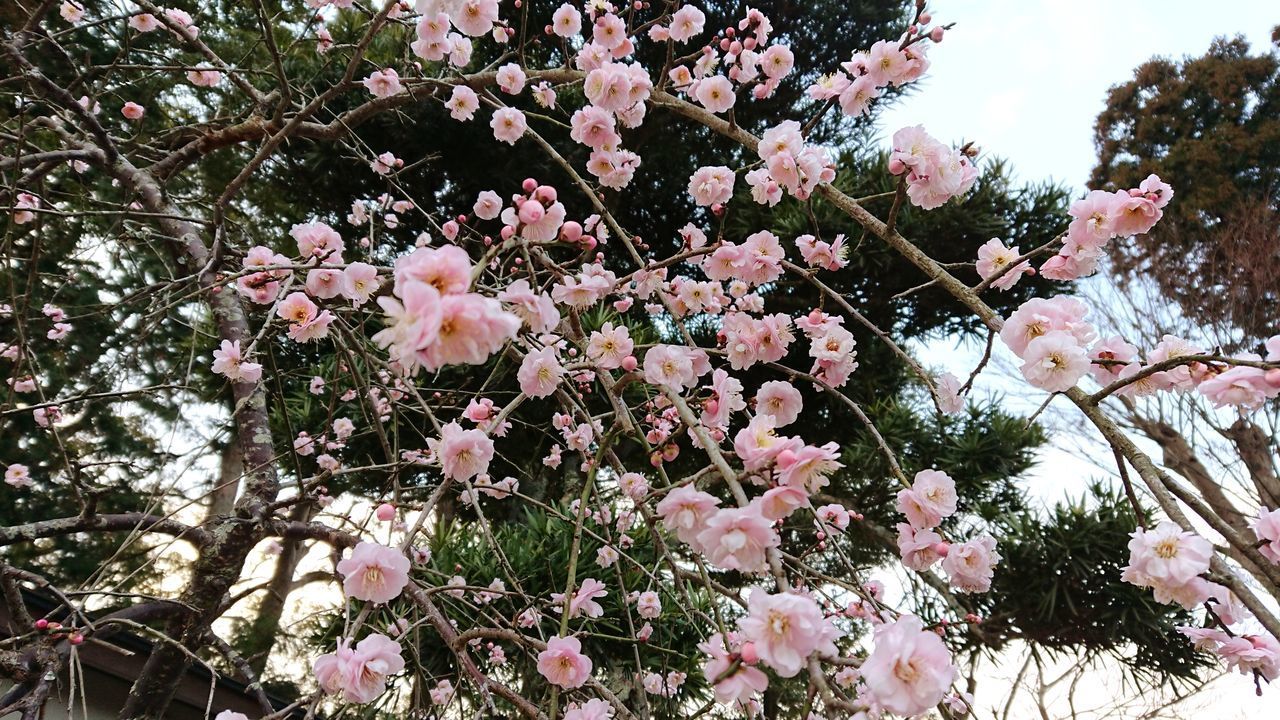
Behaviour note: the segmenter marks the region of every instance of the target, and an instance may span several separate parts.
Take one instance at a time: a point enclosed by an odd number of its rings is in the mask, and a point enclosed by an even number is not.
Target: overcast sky
[[[920,124],[943,142],[975,141],[987,154],[1008,158],[1018,178],[1027,182],[1053,178],[1082,194],[1095,158],[1091,135],[1094,119],[1104,106],[1107,89],[1130,79],[1134,68],[1152,56],[1179,57],[1204,54],[1214,37],[1244,35],[1257,53],[1269,46],[1271,29],[1280,22],[1280,0],[1166,0],[1162,2],[1130,2],[1122,0],[968,0],[964,2],[930,3],[941,23],[957,23],[941,44],[931,49],[932,67],[916,91],[882,116],[881,135],[885,140],[899,127]],[[1049,504],[1068,496],[1079,497],[1089,478],[1103,473],[1071,453],[1077,449],[1057,445],[1045,451],[1028,481],[1030,491]],[[1184,710],[1216,719],[1272,717],[1280,687],[1267,689],[1262,698],[1255,698],[1248,678],[1228,677]],[[978,359],[982,348],[957,348],[952,341],[939,341],[919,350],[927,365],[965,377]],[[1027,394],[990,370],[976,389],[980,392]],[[1044,395],[1013,398],[1011,405],[1032,412]],[[1105,703],[1108,690],[1099,682],[1094,699]]]

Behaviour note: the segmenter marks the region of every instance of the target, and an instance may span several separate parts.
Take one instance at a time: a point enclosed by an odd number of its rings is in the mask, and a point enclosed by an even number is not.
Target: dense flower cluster
[[[446,495],[480,517],[486,503],[521,498],[521,474],[495,461],[508,434],[540,422],[555,444],[533,466],[574,471],[587,492],[555,508],[575,524],[568,588],[514,588],[516,578],[464,579],[462,567],[426,572],[430,558],[399,499],[376,502],[367,523],[387,531],[385,543],[358,540],[368,527],[352,520],[333,560],[351,611],[335,648],[312,663],[319,690],[349,703],[372,703],[404,672],[411,624],[401,606],[421,607],[469,672],[479,660],[503,667],[513,646],[537,659],[530,685],[553,687],[566,720],[608,720],[621,706],[587,652],[597,623],[624,606],[630,642],[646,643],[674,604],[660,572],[695,574],[741,607],[699,643],[705,685],[718,703],[755,715],[771,682],[807,675],[815,689],[844,688],[820,701],[852,717],[919,716],[942,703],[953,716],[967,712],[973,698],[951,688],[959,676],[947,644],[948,618],[932,626],[885,601],[884,586],[851,574],[835,583],[804,565],[808,552],[824,553],[864,517],[827,494],[849,459],[836,442],[817,443],[807,427],[805,391],[852,403],[843,391],[859,368],[856,337],[837,308],[853,298],[827,291],[821,305],[795,306],[785,292],[789,271],[808,280],[847,270],[851,250],[844,234],[790,233],[725,224],[741,174],[753,202],[770,207],[831,192],[837,169],[829,151],[806,140],[808,124],[783,118],[742,143],[747,153],[696,168],[684,186],[692,203],[674,258],[645,258],[647,244],[621,227],[602,198],[635,182],[642,158],[622,145],[655,105],[675,105],[684,116],[743,139],[733,115],[741,102],[772,97],[798,61],[757,8],[716,30],[693,4],[656,11],[647,4],[563,3],[550,16],[544,35],[564,56],[552,70],[529,67],[522,48],[467,76],[477,43],[511,44],[517,33],[498,0],[420,0],[386,5],[384,15],[412,34],[407,50],[421,61],[347,77],[367,109],[420,101],[438,103],[459,123],[487,118],[495,143],[545,143],[541,110],[558,112],[579,159],[552,154],[575,182],[559,185],[499,176],[475,198],[468,208],[425,208],[392,192],[353,201],[342,232],[319,220],[293,225],[288,240],[232,250],[209,287],[261,325],[220,338],[208,367],[241,394],[298,378],[263,376],[270,340],[337,348],[339,375],[364,372],[372,382],[336,390],[307,370],[304,399],[358,404],[363,412],[288,431],[283,455],[315,472],[293,486],[323,510],[335,502],[320,482],[346,472],[352,439],[368,430],[388,452],[387,467],[417,471],[439,483],[420,520]],[[1280,395],[1280,335],[1265,342],[1266,353],[1225,357],[1168,334],[1145,353],[1119,336],[1101,338],[1082,300],[1059,295],[1027,300],[1006,319],[982,312],[1032,387],[1077,398],[1086,375],[1103,388],[1094,399],[1195,391],[1213,407],[1248,413]],[[1157,602],[1210,608],[1212,622],[1180,631],[1239,671],[1280,678],[1280,646],[1271,635],[1244,632],[1253,618],[1218,570],[1214,544],[1176,522],[1135,530],[1122,580],[1151,589]],[[969,512],[948,472],[924,468],[909,479],[885,446],[898,481],[896,543],[903,567],[924,575],[949,599],[990,591],[1002,559],[988,524]],[[985,283],[955,294],[977,306],[987,285],[1006,292],[1027,275],[1070,281],[1092,273],[1108,242],[1152,230],[1174,194],[1154,173],[1133,190],[1091,192],[1070,206],[1070,224],[1058,253],[1035,269],[1017,245],[997,238],[963,252]],[[930,66],[925,49],[944,35],[919,2],[911,27],[897,40],[880,40],[808,88],[809,96],[856,118],[885,90],[916,81]],[[975,147],[945,145],[916,125],[895,131],[887,161],[901,201],[929,211],[967,194],[978,179]],[[42,389],[29,338],[0,344],[12,396],[27,396]],[[616,582],[642,532],[659,539],[669,565],[643,570],[655,583],[631,589]],[[120,18],[135,34],[165,29],[187,43],[200,33],[189,13],[172,9]],[[688,678],[679,670],[637,668],[635,679],[649,696],[683,699]],[[1280,509],[1260,508],[1252,527],[1259,556],[1280,565]],[[934,381],[918,371],[941,413],[960,413],[970,384],[948,373]],[[491,366],[485,374],[520,388],[434,391],[459,366]],[[379,147],[363,155],[359,167],[390,187],[414,165]],[[480,633],[458,640],[463,628],[439,618],[431,596],[472,604]],[[464,680],[434,677],[425,694],[442,713],[475,683],[477,670]],[[412,250],[394,257],[376,234],[420,222],[428,221]],[[46,304],[35,340],[75,338],[66,312]],[[49,201],[21,191],[9,210],[15,226],[37,225]],[[223,63],[183,69],[195,88],[217,88],[236,71]],[[610,444],[626,431],[653,472],[624,467]],[[156,121],[144,105],[128,100],[108,114],[135,129]],[[681,451],[703,455],[705,468],[684,478],[668,472]],[[39,428],[58,429],[60,404],[41,401],[30,411]],[[3,478],[14,491],[31,491],[32,469],[13,461]],[[560,192],[584,189],[593,215],[573,217]],[[640,62],[645,43],[666,50],[662,76]],[[353,7],[351,0],[310,0],[316,18]],[[388,429],[405,408],[424,411],[422,427]],[[314,31],[318,53],[342,51],[321,21]],[[66,23],[82,23],[86,8],[69,0],[58,8]],[[792,553],[793,528],[816,537],[813,547]],[[746,586],[746,601],[710,578],[712,573]],[[577,556],[582,536],[600,544],[584,561]],[[512,415],[526,402],[544,414],[533,420]],[[510,618],[497,610],[507,598],[517,605]],[[604,572],[578,579],[589,562]],[[388,634],[367,631],[374,616]],[[98,113],[87,96],[78,110]]]

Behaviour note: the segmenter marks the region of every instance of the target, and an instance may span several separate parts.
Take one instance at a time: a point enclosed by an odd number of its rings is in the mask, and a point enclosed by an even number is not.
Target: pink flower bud
[[[389,503],[381,503],[376,510],[376,516],[378,520],[385,522],[392,520],[395,516],[395,506]]]
[[[543,206],[537,201],[530,200],[521,204],[518,213],[521,223],[530,224],[536,223],[542,219],[545,213]]]
[[[626,372],[632,372],[638,367],[638,361],[634,355],[628,355],[621,360],[621,368]]]
[[[500,234],[503,240],[508,240],[513,236],[515,232],[515,228],[511,226],[504,226],[501,231]]]
[[[922,24],[927,25],[932,21],[931,13],[924,11],[919,16],[919,20]]]
[[[563,224],[561,228],[561,235],[564,240],[571,243],[576,242],[582,237],[583,232],[583,228],[581,224],[575,221],[568,221]]]
[[[755,665],[759,660],[758,652],[753,642],[748,641],[742,645],[740,652],[741,657],[744,663],[748,665]]]
[[[35,626],[37,629],[42,631],[47,629],[49,625],[49,620],[42,618],[35,621]]]
[[[69,636],[68,640],[70,644],[76,646],[81,645],[84,641],[84,636],[78,633],[73,633]]]
[[[949,552],[949,544],[944,541],[936,543],[933,547],[934,552],[943,557],[947,556]]]
[[[527,193],[532,193],[539,186],[536,180],[532,178],[526,178],[522,183],[522,189]]]
[[[944,27],[939,26],[932,29],[929,36],[934,43],[938,43],[942,41],[944,34]]]
[[[889,161],[888,168],[891,174],[895,175],[899,175],[906,171],[906,165],[898,158],[894,158]]]

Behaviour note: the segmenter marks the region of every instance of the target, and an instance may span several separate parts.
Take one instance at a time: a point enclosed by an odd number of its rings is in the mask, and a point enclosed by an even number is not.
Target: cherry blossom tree
[[[0,533],[0,546],[36,550],[61,537],[125,537],[121,552],[68,584],[3,561],[0,590],[17,627],[0,646],[0,673],[13,681],[0,710],[38,718],[79,644],[140,631],[156,642],[120,717],[161,718],[190,662],[213,663],[247,680],[266,716],[383,710],[421,715],[597,719],[676,715],[864,717],[967,714],[977,678],[952,650],[1002,610],[981,605],[1011,550],[957,490],[958,467],[906,464],[855,394],[863,333],[910,368],[940,419],[964,412],[972,384],[998,346],[1014,354],[1027,385],[1080,414],[1112,455],[1138,527],[1127,540],[1128,565],[1115,577],[1188,614],[1182,640],[1263,683],[1280,676],[1280,508],[1270,493],[1252,497],[1243,524],[1176,480],[1137,445],[1111,412],[1111,398],[1184,393],[1242,414],[1273,408],[1280,391],[1280,335],[1256,352],[1225,356],[1172,336],[1146,347],[1098,334],[1086,303],[1067,293],[1109,247],[1152,231],[1177,192],[1154,174],[1125,189],[1091,191],[1053,221],[1067,229],[1047,242],[996,239],[963,249],[964,262],[939,261],[901,231],[904,213],[944,212],[964,203],[981,177],[976,144],[943,142],[921,125],[891,129],[890,190],[858,197],[841,190],[839,162],[818,129],[863,115],[928,72],[929,49],[953,30],[920,1],[893,32],[831,66],[807,67],[762,10],[668,2],[561,4],[512,0],[326,1],[234,7],[236,43],[212,43],[199,13],[151,3],[21,3],[1,42],[13,104],[4,117],[5,281],[0,357],[8,391],[2,412],[31,426],[2,447],[7,493],[58,492],[69,512],[44,503]],[[985,328],[991,343],[977,366],[931,373],[834,282],[870,246],[901,259],[917,277],[905,295],[938,294],[959,325]],[[478,172],[487,188],[462,202],[409,196],[396,180],[429,160],[361,143],[357,128],[427,104],[482,134],[476,144],[447,148],[457,159],[533,150],[540,164]],[[251,183],[305,142],[388,181],[386,193],[309,211],[286,235],[260,233]],[[679,152],[692,137],[714,137],[722,155],[663,185],[680,194],[679,238],[645,239],[618,219],[646,181],[640,139]],[[852,457],[817,429],[829,405],[857,420],[895,486],[892,530],[826,489]],[[294,638],[308,688],[289,708],[274,708],[260,681],[292,589],[311,583],[317,637]],[[886,546],[942,611],[891,597],[856,557],[868,543]],[[258,648],[249,658],[224,637],[236,604],[265,583]],[[109,390],[65,395],[48,380],[71,358],[102,373]],[[749,222],[786,201],[807,208],[810,226],[788,238]],[[557,469],[575,496],[560,503],[529,493],[517,467]],[[73,312],[34,299],[47,284],[74,293],[88,271],[107,277]],[[102,445],[154,437],[153,465],[138,467]],[[130,429],[108,427],[92,407],[123,400],[138,407]],[[51,229],[101,216],[107,221],[62,246],[43,244]],[[60,619],[33,616],[22,597],[34,587],[60,602]],[[802,76],[810,103],[778,107],[769,101]],[[184,450],[165,426],[219,428]],[[517,458],[534,430],[558,438],[544,455]],[[305,389],[306,413],[279,412],[284,387]],[[817,299],[798,309],[771,291],[794,283]],[[212,459],[212,485],[191,492],[192,465]],[[168,492],[130,492],[144,472]],[[527,522],[495,524],[490,514],[524,511]],[[1033,282],[1045,292],[998,311]],[[416,238],[407,252],[385,239],[407,231]],[[461,558],[492,572],[465,578]],[[278,556],[267,578],[256,571],[262,556]],[[451,521],[463,512],[476,520],[461,532]],[[167,576],[140,583],[141,568]]]

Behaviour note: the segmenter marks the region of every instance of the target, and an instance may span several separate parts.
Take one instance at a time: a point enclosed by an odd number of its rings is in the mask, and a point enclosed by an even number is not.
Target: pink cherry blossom
[[[1153,529],[1148,530],[1138,529],[1133,532],[1129,543],[1130,557],[1129,563],[1125,570],[1125,580],[1144,586],[1162,586],[1166,588],[1176,588],[1187,584],[1208,570],[1213,551],[1213,544],[1191,532],[1182,530],[1176,523],[1165,521]]]
[[[664,527],[669,531],[675,532],[682,541],[689,544],[695,544],[700,533],[705,529],[707,521],[715,513],[720,500],[712,495],[698,490],[689,484],[672,490],[656,505],[655,510],[662,519]]]
[[[937,634],[925,630],[920,619],[914,616],[906,616],[893,623],[880,626],[875,632],[874,649],[861,666],[861,674],[876,701],[888,711],[904,717],[914,716],[925,712],[941,702],[956,674],[949,652]]]
[[[127,119],[134,121],[140,120],[145,113],[145,108],[141,105],[130,100],[123,105],[121,113]]]
[[[527,128],[527,123],[524,113],[515,108],[503,107],[495,111],[490,124],[494,131],[494,137],[498,140],[513,145],[522,137]]]
[[[720,509],[706,519],[704,528],[697,536],[697,543],[713,565],[726,569],[747,572],[762,572],[766,566],[766,549],[778,547],[780,540],[772,528],[772,522],[763,516],[758,501],[742,508]]]
[[[214,361],[212,365],[213,372],[224,375],[233,382],[255,383],[260,380],[262,373],[262,367],[260,363],[247,362],[243,360],[239,341],[222,340],[219,350],[214,351]]]
[[[990,279],[1014,263],[1020,255],[1018,246],[1006,247],[1000,239],[993,238],[978,249],[976,268],[979,276],[986,280]],[[1035,272],[1031,267],[1029,261],[1023,261],[1012,270],[1006,272],[993,282],[992,286],[1003,291],[1011,288],[1026,274],[1031,275]]]
[[[934,470],[922,470],[915,475],[911,489],[899,491],[897,509],[906,515],[912,526],[918,528],[934,528],[945,518],[953,514],[956,510],[957,496],[954,480],[946,473]]]
[[[630,338],[628,328],[624,325],[614,326],[612,322],[607,322],[598,330],[591,333],[586,351],[587,357],[593,361],[599,367],[606,370],[612,370],[621,367],[623,359],[630,355],[634,348],[634,343]]]
[[[942,567],[948,574],[952,587],[964,593],[987,592],[990,588],[994,567],[1002,558],[995,549],[996,540],[987,534],[977,538],[964,543],[950,545],[946,556],[943,560]]]
[[[824,617],[817,604],[808,596],[790,592],[770,594],[759,588],[754,588],[748,599],[748,615],[738,622],[743,639],[753,643],[760,660],[782,677],[793,677],[802,669],[807,658],[815,652],[827,655],[836,654],[834,642],[842,633]]]
[[[428,439],[428,445],[441,467],[444,475],[455,480],[467,480],[487,471],[489,463],[493,459],[494,445],[491,439],[482,431],[474,429],[465,430],[456,421],[443,425],[439,439]]]
[[[698,82],[694,95],[698,102],[709,111],[713,113],[723,113],[735,105],[736,97],[732,83],[728,78],[721,75],[715,75]]]
[[[735,656],[726,650],[724,637],[719,633],[715,633],[697,647],[709,656],[702,666],[705,677],[711,682],[715,682],[714,689],[717,702],[731,706],[745,703],[755,695],[764,691],[768,686],[768,677],[762,670],[740,662],[735,669]]]
[[[775,428],[789,425],[797,420],[802,409],[803,403],[801,393],[789,382],[773,380],[763,383],[755,397],[755,407],[758,414],[773,416]]]
[[[450,115],[454,120],[463,121],[470,121],[479,107],[479,97],[471,88],[464,85],[455,85],[449,98],[445,103],[445,107],[450,111]]]
[[[682,5],[672,16],[669,31],[669,37],[676,42],[685,43],[703,31],[705,20],[705,14],[694,5]]]
[[[688,189],[698,206],[707,206],[728,202],[732,195],[735,176],[732,170],[724,166],[705,166],[696,170],[690,179]]]
[[[564,689],[572,689],[582,686],[590,676],[593,665],[591,660],[581,652],[581,643],[577,638],[554,636],[548,640],[546,649],[539,653],[537,663],[538,672],[550,683]]]
[[[458,10],[450,12],[450,19],[460,32],[472,37],[480,37],[490,32],[499,17],[499,5],[498,0],[463,0],[458,5]]]
[[[14,463],[7,466],[4,475],[4,479],[5,483],[15,488],[26,488],[31,486],[32,482],[30,477],[29,468],[24,464]]]
[[[313,670],[321,689],[330,694],[341,694],[346,702],[361,704],[370,703],[385,691],[387,677],[403,671],[404,665],[400,645],[384,635],[375,633],[364,638],[352,649],[346,640],[340,641],[336,652],[320,656],[313,664]]]
[[[914,528],[909,523],[898,523],[896,527],[898,532],[897,543],[900,556],[907,567],[919,571],[927,570],[942,557],[937,550],[942,541],[941,536],[931,530]]]
[[[530,397],[539,398],[552,395],[563,380],[565,371],[558,358],[555,348],[549,347],[528,352],[523,359],[517,374],[521,392]]]
[[[387,98],[400,93],[403,89],[398,73],[394,68],[389,68],[373,72],[362,81],[365,88],[376,98]]]
[[[1258,518],[1250,526],[1261,545],[1258,548],[1260,553],[1273,563],[1280,564],[1280,509],[1265,511],[1260,509]]]
[[[576,36],[581,32],[582,24],[581,14],[572,4],[564,3],[552,14],[552,26],[554,34],[562,38],[570,38]]]
[[[1073,387],[1090,370],[1090,362],[1086,351],[1070,333],[1056,330],[1030,341],[1022,355],[1024,362],[1020,370],[1029,383],[1036,387],[1053,392],[1063,392]]]
[[[343,588],[348,597],[376,603],[386,603],[399,596],[408,582],[409,560],[399,550],[371,542],[361,542],[353,549],[352,554],[338,563],[337,571],[344,576]]]

